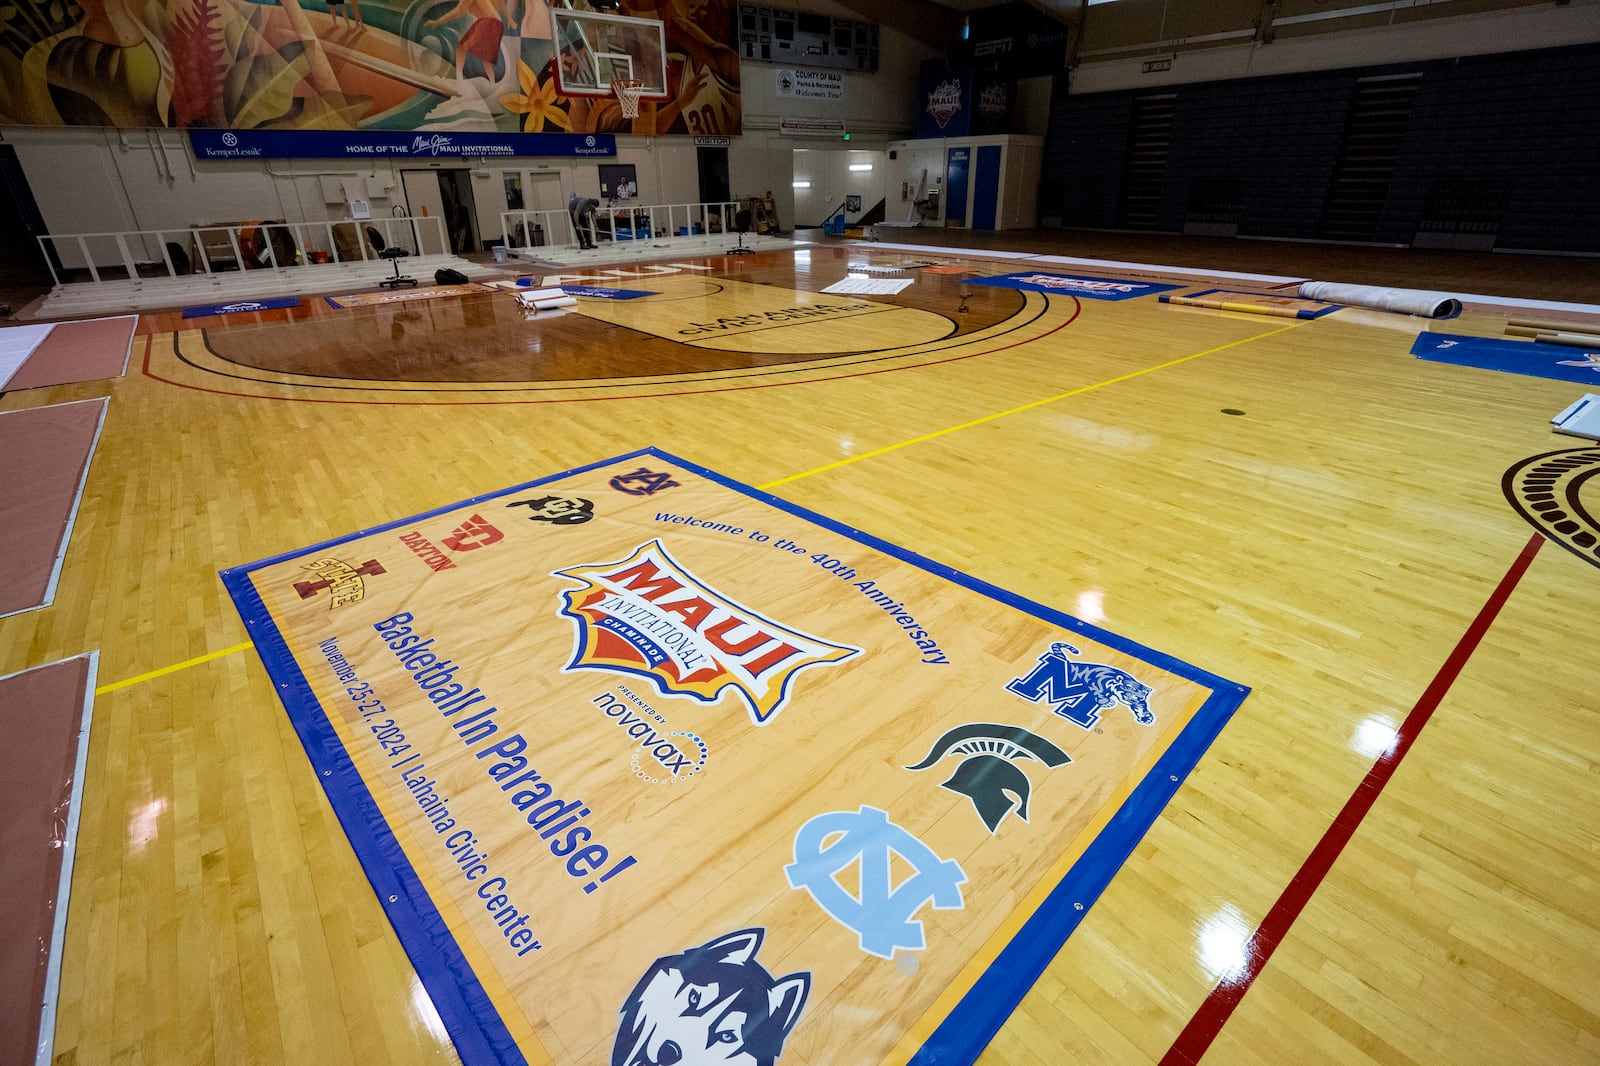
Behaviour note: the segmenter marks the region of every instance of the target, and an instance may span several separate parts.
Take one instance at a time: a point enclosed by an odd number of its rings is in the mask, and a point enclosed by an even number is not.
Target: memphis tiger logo
[[[636,674],[649,678],[663,694],[685,696],[712,704],[730,689],[745,702],[753,725],[766,725],[778,714],[790,696],[796,675],[805,669],[836,664],[859,654],[860,648],[828,641],[777,622],[715,590],[674,560],[659,540],[651,540],[620,561],[579,565],[552,573],[582,583],[582,588],[566,591],[560,613],[578,623],[575,654],[567,669],[590,668]]]
[[[1066,656],[1079,654],[1078,649],[1064,642],[1054,642],[1032,671],[1007,683],[1005,689],[1032,702],[1052,703],[1054,713],[1085,729],[1093,728],[1099,721],[1101,712],[1118,705],[1125,706],[1139,725],[1151,726],[1157,720],[1147,704],[1153,689],[1122,669],[1102,664],[1073,661]]]

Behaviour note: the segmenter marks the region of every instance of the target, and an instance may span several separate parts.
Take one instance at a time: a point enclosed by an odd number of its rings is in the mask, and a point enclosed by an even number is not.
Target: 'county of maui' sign
[[[615,136],[607,134],[547,134],[377,131],[197,130],[188,131],[193,155],[200,160],[314,158],[464,158],[541,156],[571,157],[616,156]]]

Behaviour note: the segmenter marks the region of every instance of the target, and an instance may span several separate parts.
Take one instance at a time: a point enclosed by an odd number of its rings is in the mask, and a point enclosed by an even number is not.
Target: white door
[[[525,171],[525,197],[529,210],[541,212],[537,217],[538,224],[543,227],[544,244],[560,244],[571,243],[576,239],[571,233],[566,199],[562,191],[562,174],[552,171]]]
[[[448,247],[441,236],[442,228],[438,221],[444,218],[444,201],[440,187],[438,170],[407,170],[400,172],[409,215],[426,217],[426,221],[420,221],[415,225],[415,241],[421,243],[419,248],[410,233],[402,233],[398,226],[385,227],[380,220],[377,228],[395,230],[395,237],[389,243],[397,243],[420,255],[438,255],[447,253]]]

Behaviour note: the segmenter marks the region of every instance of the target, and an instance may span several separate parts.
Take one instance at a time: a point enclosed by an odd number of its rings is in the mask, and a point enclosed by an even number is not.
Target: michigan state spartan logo
[[[1054,642],[1032,671],[1007,683],[1005,689],[1032,702],[1054,703],[1053,712],[1083,728],[1090,729],[1098,723],[1101,712],[1119,704],[1127,708],[1140,725],[1154,725],[1155,717],[1148,707],[1148,698],[1153,690],[1124,670],[1106,665],[1073,661],[1067,658],[1068,654],[1078,654],[1078,649],[1064,642]]]
[[[578,623],[575,655],[567,669],[590,668],[645,675],[665,694],[688,696],[706,703],[716,702],[730,688],[745,701],[753,724],[766,725],[783,708],[795,676],[803,669],[837,663],[859,654],[860,648],[832,643],[778,623],[730,599],[689,573],[669,555],[659,540],[651,540],[621,561],[581,565],[553,573],[582,583],[584,587],[566,592],[560,613]]]

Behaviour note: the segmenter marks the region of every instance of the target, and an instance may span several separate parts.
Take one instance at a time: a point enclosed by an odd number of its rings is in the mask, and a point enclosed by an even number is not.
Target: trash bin
[[[504,244],[498,243],[491,245],[495,263],[504,263],[508,261],[508,251]]]

